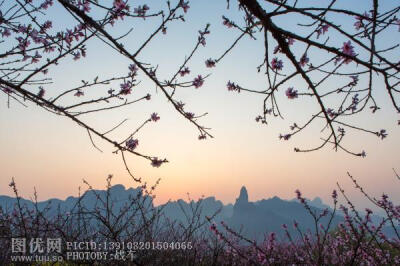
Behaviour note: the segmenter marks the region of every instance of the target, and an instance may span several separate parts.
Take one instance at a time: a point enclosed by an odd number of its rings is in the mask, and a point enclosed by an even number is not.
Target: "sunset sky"
[[[136,99],[150,93],[153,99],[118,109],[86,116],[85,121],[105,132],[127,117],[129,121],[111,135],[118,140],[122,140],[133,131],[155,111],[162,117],[157,123],[150,123],[138,133],[139,144],[137,152],[166,158],[170,161],[159,168],[152,167],[149,161],[127,154],[128,164],[135,174],[151,185],[161,178],[156,194],[156,203],[162,203],[170,199],[185,198],[187,192],[195,199],[201,196],[213,196],[225,203],[233,203],[242,185],[247,187],[250,201],[277,196],[288,199],[295,198],[295,189],[300,189],[307,198],[318,196],[329,203],[332,190],[336,188],[336,182],[340,183],[359,206],[367,206],[362,197],[353,187],[346,173],[350,172],[374,197],[386,192],[396,201],[400,201],[399,185],[395,179],[392,168],[400,172],[400,127],[396,124],[399,117],[395,112],[384,90],[376,83],[376,97],[382,109],[372,116],[369,111],[359,117],[359,124],[373,130],[386,129],[389,135],[384,141],[375,136],[348,130],[346,146],[358,152],[365,149],[367,158],[355,157],[341,151],[335,152],[330,145],[319,151],[310,153],[293,153],[293,147],[311,148],[319,144],[319,126],[314,127],[287,141],[279,141],[278,134],[288,132],[292,122],[304,122],[312,110],[316,110],[315,99],[288,101],[280,90],[280,107],[283,112],[284,120],[278,118],[270,119],[268,125],[256,124],[255,119],[262,111],[263,96],[254,94],[230,92],[225,88],[228,80],[234,81],[250,89],[265,89],[265,76],[255,70],[262,63],[264,52],[262,35],[255,41],[245,37],[234,50],[213,69],[206,68],[204,61],[209,58],[217,58],[226,50],[239,33],[222,26],[222,14],[235,19],[242,17],[235,6],[226,11],[226,1],[191,1],[185,23],[174,22],[169,26],[167,35],[160,35],[139,55],[139,60],[158,66],[157,75],[162,80],[170,78],[193,47],[197,39],[198,33],[207,23],[211,23],[211,33],[207,38],[207,46],[200,49],[189,65],[192,79],[197,75],[212,73],[200,89],[182,88],[177,93],[177,97],[185,102],[188,110],[198,114],[209,113],[197,121],[202,125],[212,128],[210,132],[215,138],[199,141],[197,129],[173,109],[164,96],[143,74],[139,72],[139,79],[143,80],[130,97]],[[12,190],[8,185],[14,176],[21,195],[28,198],[32,196],[35,186],[41,200],[78,195],[78,186],[87,189],[81,179],[87,180],[94,188],[105,188],[107,174],[114,174],[113,184],[122,184],[126,187],[136,186],[127,173],[120,156],[113,154],[113,147],[97,138],[93,140],[104,152],[99,152],[93,147],[85,130],[66,118],[54,115],[32,104],[26,108],[12,101],[8,109],[6,95],[0,92],[0,195],[12,195]],[[53,97],[62,91],[80,84],[82,79],[93,80],[96,76],[107,78],[119,73],[126,74],[130,62],[99,41],[91,41],[88,46],[88,57],[75,63],[69,58],[48,73],[55,83],[46,86],[46,97]],[[159,19],[150,18],[133,25],[133,31],[124,41],[125,47],[133,52],[159,23]],[[50,13],[56,28],[73,20],[59,6],[55,6]],[[352,1],[351,9],[362,12],[368,10],[367,1]],[[88,92],[87,95],[103,95],[110,87],[98,87],[99,92]],[[116,32],[125,33],[130,27],[129,23],[122,23]],[[166,6],[147,1],[151,10]],[[390,7],[391,1],[387,1],[382,10]],[[351,27],[355,20],[343,21]],[[342,7],[351,1],[338,1]],[[289,25],[292,21],[283,21],[280,25]],[[344,40],[332,40],[340,45]],[[389,35],[383,42],[392,41]],[[77,101],[72,97],[66,101]],[[136,0],[138,5],[145,2]],[[400,34],[394,29],[392,34]],[[332,82],[326,86],[336,85]]]

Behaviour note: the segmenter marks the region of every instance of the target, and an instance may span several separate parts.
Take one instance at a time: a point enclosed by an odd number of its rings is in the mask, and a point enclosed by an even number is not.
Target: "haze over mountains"
[[[161,209],[164,218],[184,224],[189,224],[193,215],[198,215],[203,222],[207,217],[213,217],[213,221],[218,225],[222,221],[231,227],[242,232],[245,236],[255,239],[262,240],[265,233],[274,232],[279,236],[284,236],[284,231],[281,225],[286,224],[289,232],[296,234],[293,225],[295,220],[302,231],[311,230],[315,230],[314,219],[304,207],[304,206],[295,200],[283,200],[276,196],[268,199],[265,199],[254,202],[250,202],[246,188],[242,186],[239,196],[236,200],[235,204],[229,204],[225,205],[214,197],[209,197],[195,201],[188,202],[181,199],[176,201],[173,201],[154,207],[152,198],[148,196],[143,196],[142,192],[140,188],[131,188],[127,189],[122,185],[114,185],[108,191],[110,199],[114,202],[112,206],[112,212],[117,213],[133,200],[140,200],[146,208],[152,208]],[[99,210],[105,210],[102,207],[107,196],[107,190],[88,190],[84,194],[80,201],[77,197],[69,197],[65,200],[51,199],[38,203],[39,211],[48,208],[47,215],[54,215],[60,212],[65,214],[73,211],[79,203],[83,207],[88,211]],[[330,213],[332,211],[329,206],[324,204],[320,198],[315,198],[313,201],[307,200],[312,211],[319,215],[325,208]],[[0,207],[4,210],[11,210],[16,202],[16,198],[5,196],[0,196]],[[333,229],[339,223],[343,221],[343,217],[339,215],[334,215],[331,225]],[[21,204],[26,206],[30,209],[34,209],[34,204],[31,200],[21,199]],[[320,222],[325,226],[329,223],[330,214],[320,220]]]

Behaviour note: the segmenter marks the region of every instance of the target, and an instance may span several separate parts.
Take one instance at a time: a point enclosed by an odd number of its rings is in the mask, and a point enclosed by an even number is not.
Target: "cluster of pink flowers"
[[[391,223],[384,219],[377,224],[372,222],[371,218],[373,213],[371,209],[366,208],[363,217],[354,207],[350,201],[351,210],[341,204],[339,208],[343,214],[343,222],[339,224],[335,230],[330,230],[331,223],[325,225],[319,221],[324,217],[329,220],[335,214],[338,196],[337,191],[333,190],[332,195],[335,211],[331,212],[326,209],[318,212],[310,206],[299,190],[295,190],[297,198],[314,219],[316,227],[313,232],[309,230],[305,231],[297,221],[293,220],[293,228],[291,232],[287,224],[281,225],[286,238],[278,241],[275,231],[268,234],[261,243],[245,238],[222,222],[220,229],[215,223],[211,223],[210,229],[226,247],[223,250],[222,261],[230,260],[234,261],[233,265],[353,265],[400,265],[400,241],[398,235],[391,239],[382,232],[383,225]],[[393,224],[400,220],[400,206],[396,206],[389,200],[387,195],[383,194],[381,199],[377,202],[388,214]],[[350,210],[355,214],[350,215]]]
[[[356,56],[356,53],[354,51],[354,47],[352,45],[350,41],[346,41],[348,42],[344,42],[342,48],[341,48],[343,53],[347,55],[352,57]],[[345,58],[344,59],[344,63],[348,64],[349,63],[353,60],[352,59],[347,57]]]
[[[128,13],[130,9],[130,8],[126,1],[122,0],[114,0],[113,4],[113,8],[112,10],[114,13],[112,18],[116,20],[120,18],[123,19],[125,16],[127,11]],[[110,25],[114,25],[114,20],[112,20]]]
[[[352,81],[350,84],[352,86],[353,86],[357,85],[359,80],[358,75],[353,75],[349,77],[353,80]]]
[[[293,89],[293,87],[289,87],[286,91],[285,93],[286,95],[289,99],[293,99],[298,98],[298,91]]]
[[[79,0],[77,3],[78,7],[85,13],[90,12],[91,8],[90,7],[90,2],[87,0]]]
[[[180,76],[182,76],[182,77],[188,74],[190,74],[190,71],[188,67],[185,67],[185,68],[179,71]]]
[[[330,118],[331,117],[332,118],[336,116],[337,114],[332,108],[328,108],[326,111]]]
[[[132,91],[132,89],[133,85],[131,81],[126,81],[122,83],[121,82],[120,87],[121,87],[120,94],[123,95],[127,95],[131,93]]]
[[[364,27],[364,23],[363,20],[370,20],[370,17],[368,13],[366,12],[364,12],[363,16],[356,16],[356,22],[354,24],[355,29],[358,30],[359,30]]]
[[[234,82],[228,81],[227,86],[228,91],[236,91],[240,92],[240,87],[236,84]]]
[[[303,54],[301,58],[300,57],[300,62],[299,62],[302,67],[304,67],[309,61],[309,57],[308,59],[307,54]]]
[[[139,144],[139,143],[138,139],[129,138],[131,139],[127,140],[125,144],[127,148],[128,149],[132,151],[137,148],[137,147]]]
[[[204,80],[201,75],[198,75],[193,81],[192,85],[196,88],[200,88],[204,83]]]
[[[136,8],[134,8],[134,13],[141,17],[145,17],[146,13],[149,9],[149,8],[145,3],[143,6],[139,6]]]
[[[215,60],[214,60],[210,58],[211,59],[207,59],[205,62],[207,68],[211,68],[216,66],[216,64]]]
[[[271,62],[271,66],[272,70],[277,71],[282,70],[283,68],[283,64],[282,60],[280,60],[276,57],[274,58],[273,58]]]
[[[73,41],[79,41],[80,39],[81,38],[85,36],[84,33],[86,26],[82,24],[77,25],[79,26],[74,27],[74,29],[73,30],[69,29],[68,28],[64,34],[64,38],[66,42],[69,47],[71,46]]]
[[[186,112],[185,115],[185,117],[191,120],[195,117],[195,114],[191,112]]]
[[[45,0],[40,6],[40,8],[45,9],[45,10],[49,8],[49,7],[53,5],[53,0]]]
[[[166,160],[157,159],[159,158],[156,157],[152,158],[151,163],[152,166],[157,168],[161,166],[165,161]]]

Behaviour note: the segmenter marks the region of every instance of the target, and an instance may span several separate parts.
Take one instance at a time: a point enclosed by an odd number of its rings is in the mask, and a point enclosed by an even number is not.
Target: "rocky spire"
[[[236,200],[240,202],[247,203],[248,201],[248,194],[247,190],[245,186],[241,186],[243,187],[241,188],[239,198]]]

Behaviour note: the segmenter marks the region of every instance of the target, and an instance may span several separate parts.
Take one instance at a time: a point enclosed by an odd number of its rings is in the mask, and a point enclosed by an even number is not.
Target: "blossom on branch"
[[[200,88],[204,83],[204,80],[201,75],[198,75],[193,81],[192,85],[196,88]]]
[[[286,91],[285,93],[286,95],[289,99],[293,99],[298,98],[298,91],[293,89],[293,87],[289,87]]]
[[[347,55],[352,57],[356,56],[355,51],[354,53],[354,48],[351,44],[351,41],[346,41],[348,42],[344,42],[342,48],[341,48],[343,53]],[[348,64],[349,63],[352,61],[351,59],[346,57],[345,59],[344,57],[344,63]]]
[[[185,67],[185,68],[179,71],[180,76],[182,76],[182,77],[190,73],[190,71],[188,67]]]
[[[130,139],[126,141],[125,146],[126,144],[127,149],[132,151],[137,148],[137,147],[139,143],[138,139],[136,139],[130,138]]]
[[[276,71],[281,70],[282,70],[283,66],[283,62],[276,57],[274,58],[273,58],[271,62],[271,66],[272,70]]]
[[[153,122],[157,122],[160,118],[157,113],[152,113],[151,116],[151,118],[150,118]]]

